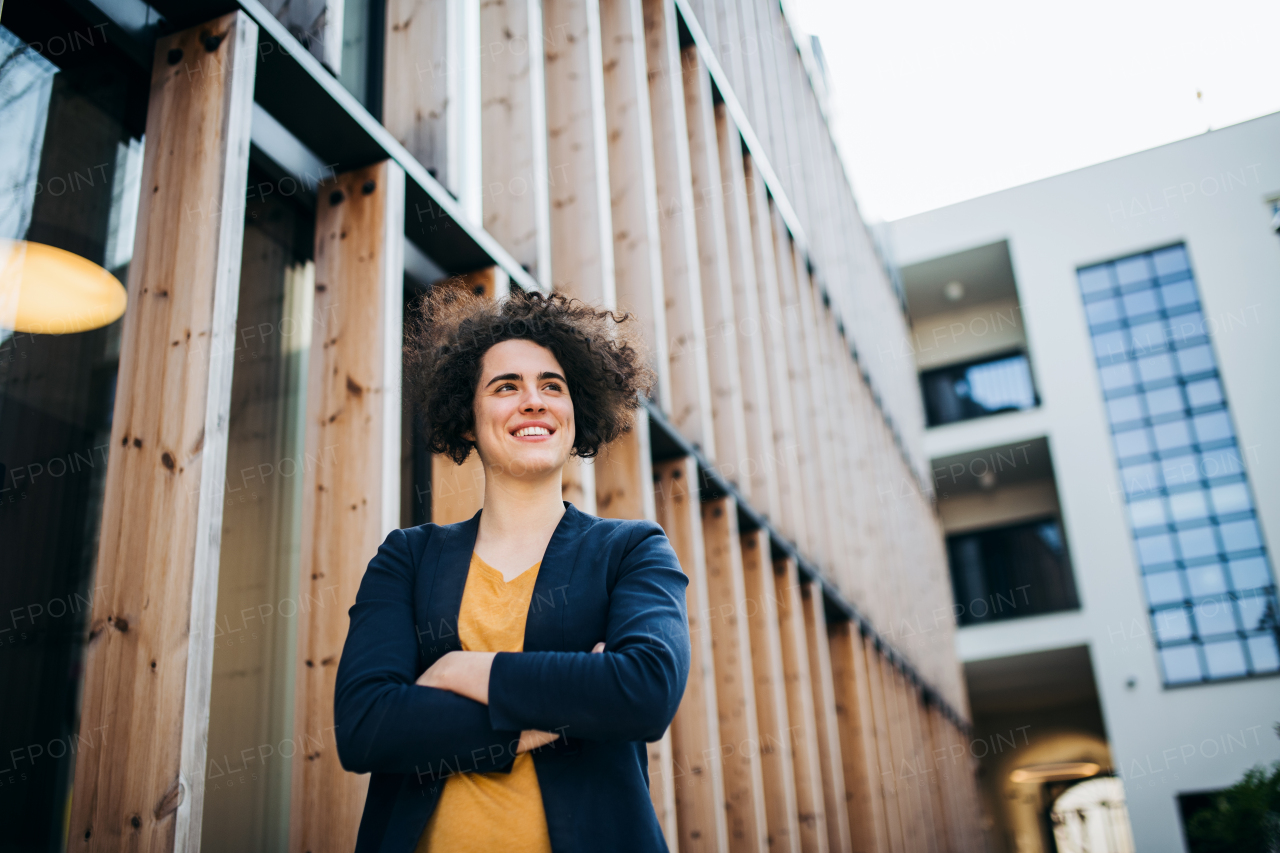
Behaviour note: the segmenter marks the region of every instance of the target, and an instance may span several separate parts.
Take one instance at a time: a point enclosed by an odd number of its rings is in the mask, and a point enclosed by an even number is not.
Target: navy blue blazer
[[[415,685],[416,678],[445,653],[460,649],[458,615],[482,511],[464,522],[392,530],[369,564],[358,591],[336,677],[335,698],[336,743],[340,762],[346,771],[372,774],[356,843],[356,852],[411,853],[424,829],[449,775],[458,772],[510,772],[521,730],[557,731],[562,737],[532,752],[554,853],[595,853],[603,850],[651,853],[668,849],[650,799],[646,743],[660,739],[676,712],[688,680],[690,648],[685,592],[688,581],[662,528],[651,521],[599,519],[567,503],[542,560],[528,612],[523,652],[497,652],[491,669],[488,706],[449,691]],[[607,645],[603,654],[589,651],[602,639]]]

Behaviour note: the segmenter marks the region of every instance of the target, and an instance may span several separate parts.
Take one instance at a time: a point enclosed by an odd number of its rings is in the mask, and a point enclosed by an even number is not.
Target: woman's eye
[[[513,383],[508,382],[500,385],[497,390],[500,391],[508,389],[515,390],[517,389]]]
[[[544,390],[554,390],[558,392],[562,390],[560,384],[552,382],[544,386]]]

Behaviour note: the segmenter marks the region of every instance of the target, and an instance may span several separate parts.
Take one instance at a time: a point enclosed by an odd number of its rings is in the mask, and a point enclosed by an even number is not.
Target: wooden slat
[[[332,464],[310,467],[304,475],[299,594],[306,600],[336,600],[336,606],[313,607],[298,617],[294,739],[305,736],[306,749],[300,747],[293,759],[290,846],[293,851],[339,851],[353,847],[369,778],[342,770],[332,737],[335,678],[348,627],[348,615],[367,564],[399,519],[400,410],[405,176],[399,165],[386,161],[341,175],[319,195],[316,225],[316,326],[310,357],[307,399],[306,454],[317,459],[324,447],[340,447]]]
[[[745,588],[744,572],[737,520],[737,503],[732,497],[723,497],[702,503],[702,520],[707,566],[709,626],[712,637],[725,791],[725,808],[730,850],[736,853],[765,853],[768,846],[764,791],[750,633],[746,612],[748,598]]]
[[[789,557],[773,561],[780,635],[786,678],[786,692],[792,740],[801,844],[805,853],[828,853],[829,847],[817,733],[803,609],[798,571],[794,559]]]
[[[617,305],[615,282],[600,20],[597,0],[545,0],[543,10],[548,150],[550,173],[552,267],[556,289],[603,308],[612,309]]]
[[[737,323],[734,334],[737,338],[748,463],[739,482],[756,508],[775,520],[781,515],[773,441],[773,419],[761,317],[759,295],[752,241],[748,193],[744,170],[741,138],[724,105],[719,104],[715,111],[720,166],[733,303]]]
[[[674,851],[679,850],[679,842],[675,788],[672,729],[669,727],[660,740],[648,744],[648,766],[651,800],[668,849]]]
[[[875,742],[880,776],[879,781],[885,810],[888,846],[892,853],[904,853],[908,850],[905,832],[904,811],[899,801],[895,767],[891,744],[889,713],[885,698],[885,682],[881,672],[883,658],[868,636],[862,640],[864,654],[867,668],[870,705],[875,727]]]
[[[435,176],[459,201],[467,217],[478,224],[482,216],[479,4],[466,0],[387,0],[384,50],[383,123],[396,139]]]
[[[805,510],[795,534],[799,545],[810,557],[826,564],[830,556],[825,545],[823,517],[825,512],[820,484],[818,450],[809,392],[810,384],[810,368],[805,347],[804,330],[797,292],[792,240],[776,207],[771,205],[772,236],[776,263],[779,300],[779,322],[782,328],[782,344],[786,354],[787,380],[781,400],[789,401],[794,408],[795,426],[795,449],[798,481],[806,499]]]
[[[538,282],[551,287],[551,262],[549,184],[541,3],[537,0],[505,0],[478,4],[480,17],[483,226]]]
[[[707,356],[706,326],[703,313],[694,206],[676,16],[673,0],[643,0],[644,25],[656,178],[671,381],[671,408],[666,412],[676,429],[710,458],[716,457]]]
[[[918,825],[925,845],[920,849],[933,853],[938,851],[928,769],[921,744],[918,717],[920,705],[918,688],[899,670],[894,672],[899,695],[899,707],[902,714],[905,764],[903,771],[906,783],[911,788],[918,815]]]
[[[852,848],[857,853],[886,853],[889,849],[883,801],[867,670],[859,627],[847,620],[831,624],[828,629],[836,714],[839,728],[844,771],[845,793]]]
[[[431,467],[431,521],[436,524],[450,524],[470,519],[483,505],[485,482],[484,468],[477,452],[472,452],[462,464],[458,465],[450,458],[442,454],[432,454]],[[458,287],[490,299],[500,298],[509,291],[509,279],[501,267],[489,267],[468,274],[450,277],[433,283],[433,287]]]
[[[846,804],[846,794],[840,734],[836,713],[835,689],[825,613],[821,587],[806,581],[801,587],[815,717],[829,848],[832,852],[847,853],[852,850],[851,832]]]
[[[694,201],[703,314],[706,330],[715,448],[713,459],[726,479],[749,492],[750,481],[741,474],[749,460],[744,416],[733,288],[730,275],[718,141],[709,77],[694,46],[682,50],[683,86]]]
[[[689,456],[654,464],[656,516],[665,531],[689,580],[686,595],[691,641],[691,665],[684,695],[671,727],[679,850],[683,853],[729,853],[728,832],[724,806],[725,795],[711,631],[708,624],[708,584],[695,461]]]
[[[788,404],[790,396],[785,337],[786,330],[782,312],[768,198],[763,179],[749,157],[744,159],[744,173],[748,194],[751,235],[759,291],[761,346],[765,353],[768,372],[768,386],[773,426],[773,463],[777,478],[781,513],[775,521],[786,536],[798,541],[806,504],[805,496],[798,474],[797,442],[793,406]]]
[[[910,742],[900,682],[901,673],[898,666],[882,663],[881,669],[889,721],[889,738],[893,763],[893,781],[898,793],[898,804],[902,816],[907,849],[924,853],[927,844],[921,823],[922,811],[918,791],[915,787],[911,769]]]
[[[920,732],[922,743],[923,763],[927,769],[930,791],[934,806],[934,827],[940,853],[961,853],[962,849],[956,846],[956,838],[949,825],[956,811],[942,782],[942,764],[946,754],[937,735],[935,717],[938,708],[933,704],[919,706]]]
[[[769,537],[765,530],[757,530],[741,535],[745,604],[749,627],[762,770],[764,782],[768,847],[771,853],[801,853],[794,768],[786,692],[786,680],[780,634]]]
[[[650,363],[658,378],[654,396],[663,412],[671,409],[671,384],[652,120],[649,93],[642,0],[616,0],[601,5],[602,44],[616,285],[619,310],[635,313],[650,350]]]
[[[234,13],[157,41],[148,106],[142,192],[123,328],[94,587],[105,592],[94,596],[85,653],[80,736],[99,747],[77,755],[68,835],[78,850],[198,850],[201,832],[216,598],[243,227],[243,213],[258,28],[245,14]]]

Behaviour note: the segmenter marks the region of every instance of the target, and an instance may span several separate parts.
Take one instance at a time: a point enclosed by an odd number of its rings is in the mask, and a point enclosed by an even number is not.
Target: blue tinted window
[[[1276,585],[1255,510],[1210,339],[1215,329],[1205,321],[1185,246],[1177,245],[1078,270],[1078,279],[1090,329],[1128,513],[1166,684],[1180,684],[1280,672],[1280,648],[1274,626],[1277,612]]]

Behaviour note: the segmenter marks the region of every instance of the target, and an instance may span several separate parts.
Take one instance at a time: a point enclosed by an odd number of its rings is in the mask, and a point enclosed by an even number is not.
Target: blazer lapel
[[[435,558],[425,579],[426,597],[424,601],[425,625],[419,626],[419,644],[424,660],[424,670],[445,653],[462,649],[458,631],[458,617],[468,571],[478,532],[479,520],[482,510],[478,510],[471,519],[442,527],[444,536],[435,552]]]
[[[566,510],[548,544],[536,580],[527,616],[524,644],[524,651],[546,651],[563,650],[563,626],[568,600],[567,592],[582,541],[582,534],[590,522],[591,517],[565,501]]]

